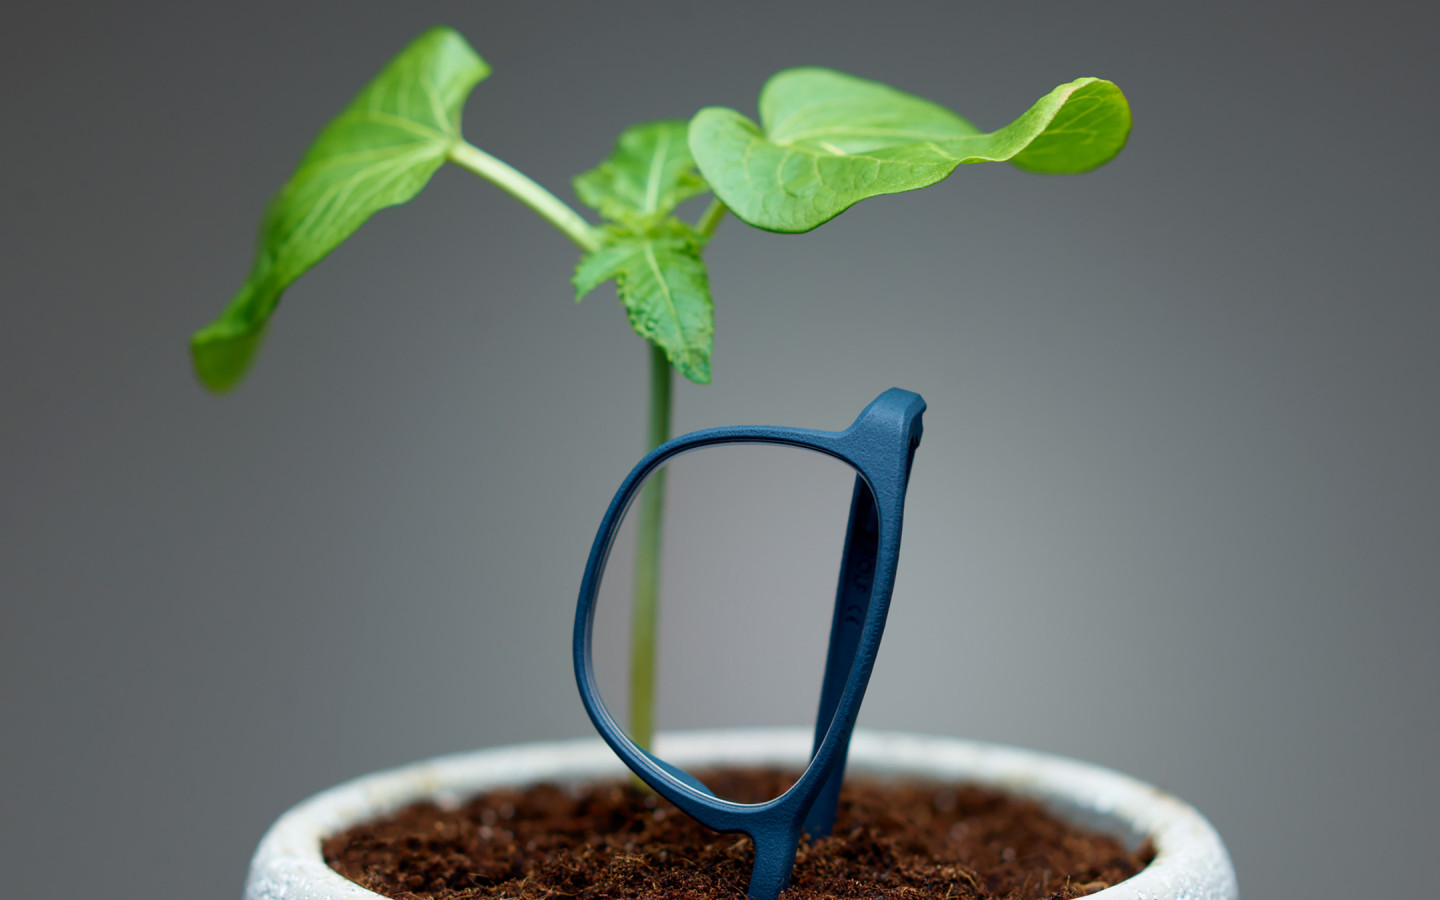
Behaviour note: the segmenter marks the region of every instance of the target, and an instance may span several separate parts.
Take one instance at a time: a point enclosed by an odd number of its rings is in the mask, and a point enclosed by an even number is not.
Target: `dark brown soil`
[[[571,789],[549,785],[487,793],[452,811],[425,803],[325,840],[323,850],[330,867],[372,891],[403,900],[634,898],[641,900],[743,900],[752,860],[749,838],[712,833],[670,805],[630,783],[617,781]],[[802,842],[786,900],[877,900],[882,897],[909,900],[1065,900],[1090,894],[1137,873],[1154,855],[1148,846],[1133,854],[1113,839],[1059,822],[1031,801],[977,787],[853,778],[847,779],[833,836]],[[791,782],[779,772],[704,773],[701,778],[721,795],[743,800],[775,795]]]

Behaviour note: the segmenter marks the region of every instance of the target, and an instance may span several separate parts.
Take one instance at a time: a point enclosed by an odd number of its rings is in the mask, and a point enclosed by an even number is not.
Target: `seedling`
[[[229,391],[245,376],[285,290],[379,210],[413,199],[439,167],[450,162],[498,185],[555,227],[583,251],[571,277],[577,300],[612,280],[634,331],[649,342],[650,378],[647,449],[670,438],[672,370],[702,385],[711,379],[713,308],[703,252],[727,213],[768,232],[800,233],[815,229],[864,199],[922,188],[944,180],[962,163],[1005,161],[1031,172],[1057,174],[1086,172],[1112,159],[1127,141],[1131,120],[1127,99],[1112,82],[1084,77],[1051,90],[1009,125],[987,134],[942,106],[875,82],[823,68],[792,68],[773,75],[759,95],[759,124],[733,109],[707,106],[689,119],[646,122],[622,131],[609,158],[572,180],[576,196],[603,220],[599,226],[516,169],[463,139],[460,112],[469,93],[491,70],[456,31],[440,26],[421,35],[392,60],[319,135],[265,213],[251,274],[219,317],[190,340],[198,378],[213,391]],[[631,644],[630,733],[639,747],[652,742],[659,545],[664,502],[664,481],[656,477],[641,494]],[[713,198],[693,225],[674,214],[681,202],[708,194]]]

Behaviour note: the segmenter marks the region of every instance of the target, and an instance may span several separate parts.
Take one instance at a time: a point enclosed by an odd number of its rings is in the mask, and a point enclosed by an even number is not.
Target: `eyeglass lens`
[[[836,595],[836,587],[856,473],[847,463],[815,451],[777,444],[728,444],[711,446],[675,457],[647,479],[647,485],[662,477],[666,496],[659,587],[655,725],[657,730],[782,725],[814,727]],[[607,561],[596,602],[593,644],[596,679],[607,708],[627,730],[631,721],[631,634],[636,545],[644,501],[631,503]],[[785,792],[800,773],[798,767],[758,785],[721,779],[706,785],[723,799],[759,803]]]

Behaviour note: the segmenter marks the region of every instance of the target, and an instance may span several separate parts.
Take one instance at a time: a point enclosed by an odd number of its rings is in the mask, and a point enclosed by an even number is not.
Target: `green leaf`
[[[420,191],[458,140],[461,109],[469,91],[489,74],[489,67],[456,31],[440,26],[421,35],[394,58],[318,136],[291,177],[272,201],[263,220],[256,255],[249,277],[219,318],[191,337],[192,358],[199,378],[212,390],[225,391],[239,382],[257,351],[267,323],[286,288],[349,236],[377,210],[406,202]]]
[[[581,258],[573,277],[577,301],[607,280],[615,279],[618,294],[636,333],[660,347],[676,370],[695,383],[710,383],[710,359],[713,343],[713,309],[706,268],[700,253],[704,240],[691,226],[672,218],[640,233],[621,228],[607,229],[605,244]]]
[[[687,143],[687,122],[680,120],[660,120],[634,126],[625,130],[617,140],[614,152],[597,167],[575,177],[572,183],[579,199],[608,219],[633,224],[642,228],[667,216],[682,202],[707,191],[707,185],[696,171]]]
[[[1030,171],[1058,174],[1088,171],[1106,162],[1124,147],[1132,121],[1126,98],[1112,82],[1086,77],[1055,88],[1010,125],[988,134],[941,106],[878,83],[817,67],[781,71],[767,82],[760,96],[761,127],[729,108],[712,107],[699,110],[689,125],[689,146],[700,170],[720,200],[741,219],[756,227],[795,234],[817,227],[863,199],[925,187],[945,179],[961,163],[1008,160]]]

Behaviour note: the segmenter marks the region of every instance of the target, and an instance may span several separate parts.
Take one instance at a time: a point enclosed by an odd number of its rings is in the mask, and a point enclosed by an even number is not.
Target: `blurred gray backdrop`
[[[999,165],[965,167],[934,189],[866,202],[809,236],[774,236],[726,221],[708,254],[718,313],[713,386],[677,388],[677,429],[752,422],[839,428],[884,387],[917,389],[931,404],[911,493],[900,584],[862,724],[1016,743],[1098,762],[1151,781],[1191,801],[1219,827],[1249,898],[1407,896],[1422,892],[1436,839],[1440,594],[1440,312],[1435,301],[1435,15],[1418,3],[302,3],[139,3],[22,4],[4,16],[0,264],[0,864],[6,896],[238,897],[250,851],[272,818],[306,795],[358,774],[453,750],[592,733],[575,696],[567,650],[575,590],[595,524],[619,478],[642,451],[646,358],[608,287],[575,306],[567,279],[577,253],[566,240],[493,186],[445,168],[413,205],[382,213],[289,292],[252,378],[231,396],[207,396],[189,375],[186,336],[217,313],[246,274],[259,214],[318,128],[409,38],[441,21],[459,28],[495,69],[466,106],[466,136],[569,199],[568,177],[598,162],[622,126],[722,103],[752,114],[764,78],[794,64],[830,65],[930,97],[992,129],[1059,83],[1092,73],[1118,82],[1131,98],[1137,126],[1122,157],[1090,176],[1042,179]]]

